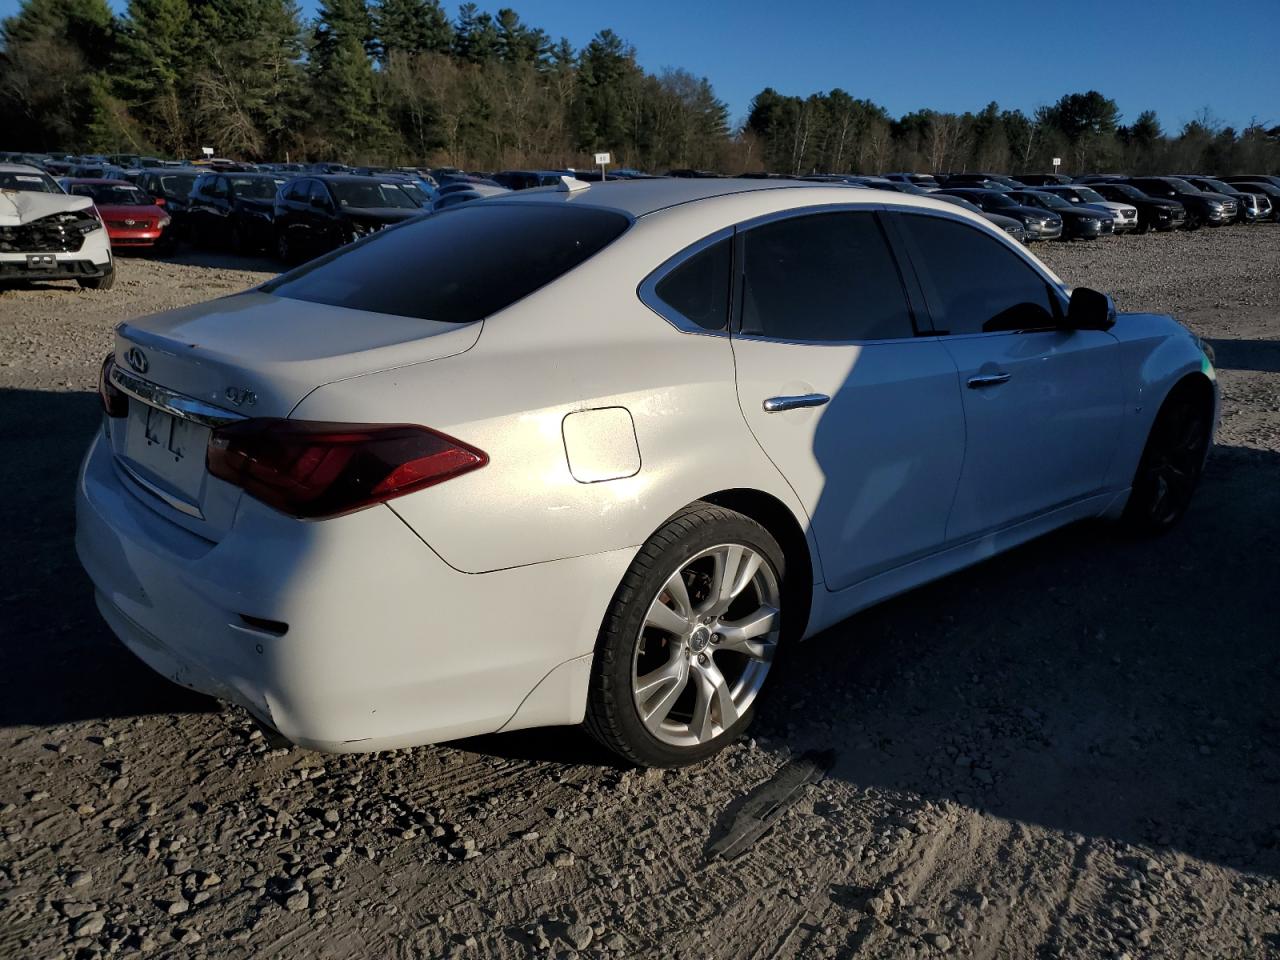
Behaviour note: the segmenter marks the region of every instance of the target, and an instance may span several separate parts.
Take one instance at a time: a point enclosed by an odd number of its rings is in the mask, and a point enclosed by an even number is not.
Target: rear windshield
[[[554,204],[503,204],[486,202],[468,204],[413,220],[336,251],[262,286],[262,290],[282,297],[355,309],[453,323],[468,323],[488,317],[565,274],[615,240],[628,227],[628,218],[616,212]]]

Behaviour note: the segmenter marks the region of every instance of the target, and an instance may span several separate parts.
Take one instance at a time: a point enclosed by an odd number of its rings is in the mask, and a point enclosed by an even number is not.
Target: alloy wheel
[[[749,710],[769,671],[777,645],[780,623],[780,590],[777,574],[763,555],[745,544],[727,543],[707,548],[689,559],[669,576],[649,605],[635,649],[632,667],[632,695],[642,724],[656,739],[673,746],[688,747],[707,743],[733,726]]]
[[[1159,527],[1169,526],[1179,518],[1189,504],[1202,471],[1209,439],[1209,423],[1204,415],[1188,403],[1165,421],[1154,440],[1153,449],[1149,450],[1145,479],[1151,491],[1148,512],[1150,520]]]

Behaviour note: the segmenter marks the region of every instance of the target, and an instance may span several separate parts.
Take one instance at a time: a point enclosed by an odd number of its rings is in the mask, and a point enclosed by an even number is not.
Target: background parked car
[[[1014,190],[1008,196],[1014,201],[1030,207],[1035,207],[1058,214],[1063,222],[1063,239],[1094,239],[1114,233],[1115,218],[1104,207],[1076,206],[1058,195],[1035,190]]]
[[[175,237],[170,231],[171,217],[146,193],[133,184],[122,180],[88,179],[68,179],[62,185],[72,196],[86,196],[91,198],[106,228],[112,248],[154,249],[163,253],[171,252],[175,244]]]
[[[933,190],[931,198],[961,207],[981,216],[1020,242],[1027,243],[1027,233],[1021,221],[1015,218],[987,212],[969,200],[955,195]]]
[[[222,172],[202,174],[193,184],[187,212],[186,234],[191,241],[200,246],[225,248],[241,254],[249,254],[270,248],[273,241],[272,221],[275,192],[286,180],[278,175],[253,173]]]
[[[1020,182],[1028,186],[1062,185],[1071,183],[1071,177],[1064,174],[1049,173],[1043,174],[1027,173],[1029,174],[1020,174],[1015,178]]]
[[[392,225],[421,214],[421,208],[396,181],[348,174],[302,177],[289,181],[278,190],[274,199],[274,249],[279,259],[286,263],[298,262],[328,251]]]
[[[1027,186],[1021,182],[1009,176],[989,173],[969,173],[951,174],[946,177],[944,183],[947,188],[954,187],[975,187],[987,189],[1004,190],[1018,189]]]
[[[1280,186],[1265,179],[1252,180],[1245,177],[1228,176],[1220,179],[1242,190],[1261,194],[1269,198],[1272,208],[1270,219],[1274,221],[1280,221]]]
[[[502,186],[512,190],[518,190],[543,186],[553,186],[559,183],[562,174],[554,171],[546,170],[509,170],[493,174],[492,180]]]
[[[1200,190],[1227,196],[1235,200],[1237,204],[1237,222],[1251,223],[1270,218],[1272,211],[1271,200],[1263,193],[1249,190],[1247,184],[1237,186],[1217,179],[1195,175],[1180,177]]]
[[[925,174],[898,172],[882,174],[884,178],[897,182],[910,183],[930,191],[938,190],[942,186],[932,174]]]
[[[158,206],[162,206],[173,220],[172,229],[176,239],[187,238],[187,216],[192,188],[202,173],[198,168],[162,168],[144,170],[136,182],[139,188],[149,195]]]
[[[1152,197],[1128,183],[1103,181],[1087,184],[1089,188],[1108,200],[1128,204],[1137,209],[1138,221],[1136,232],[1145,233],[1153,229],[1163,232],[1176,229],[1185,223],[1186,211],[1182,204],[1174,200]]]
[[[1101,208],[1110,212],[1115,219],[1114,230],[1117,234],[1136,230],[1138,226],[1138,212],[1135,206],[1126,202],[1109,200],[1088,185],[1078,184],[1055,185],[1051,184],[1038,188],[1043,192],[1054,194],[1075,205]]]
[[[1237,210],[1236,202],[1230,198],[1220,194],[1207,193],[1198,189],[1185,181],[1174,177],[1134,177],[1126,181],[1149,195],[1177,201],[1183,205],[1187,214],[1185,225],[1186,229],[1195,229],[1204,224],[1219,226],[1234,221]]]
[[[1014,218],[1023,224],[1027,241],[1059,239],[1063,232],[1063,218],[1057,214],[1039,207],[1022,205],[1007,196],[1008,190],[992,190],[976,188],[947,187],[940,193],[960,197],[973,203],[986,212]]]
[[[114,267],[109,239],[91,197],[69,196],[43,172],[30,165],[0,164],[0,282],[11,280],[75,280],[80,286],[95,289],[109,289],[114,281]]]

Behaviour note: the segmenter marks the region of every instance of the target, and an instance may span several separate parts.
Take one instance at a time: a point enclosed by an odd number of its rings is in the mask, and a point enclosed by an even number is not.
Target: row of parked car
[[[1101,236],[1214,226],[1280,220],[1280,176],[1245,175],[1216,178],[1198,174],[1135,177],[1119,174],[1088,174],[1073,178],[1059,174],[1027,174],[1016,177],[987,173],[942,174],[892,173],[877,177],[816,175],[799,179],[849,182],[866,187],[929,195],[936,199],[969,207],[1025,242],[1054,239],[1093,239]]]
[[[0,190],[76,197],[86,200],[69,209],[78,237],[34,232],[26,249],[10,233],[22,223],[7,225],[0,207],[0,279],[13,273],[33,278],[40,269],[66,270],[40,259],[3,263],[5,253],[41,255],[84,242],[88,217],[99,220],[111,249],[151,249],[167,255],[181,242],[248,255],[270,254],[286,265],[300,262],[412,217],[515,190],[556,185],[565,176],[598,181],[599,171],[511,170],[482,175],[455,169],[352,167],[334,163],[247,164],[224,160],[186,164],[129,156],[50,159],[21,155],[28,163],[5,164],[0,153]],[[1098,237],[1280,219],[1280,175],[1158,176],[1027,174],[1017,177],[988,173],[951,174],[891,173],[880,176],[815,174],[787,179],[847,184],[853,187],[921,194],[974,211],[1022,242]],[[82,264],[74,275],[85,287],[110,285],[110,274]],[[648,178],[637,170],[619,170],[608,175],[617,179]],[[667,176],[708,176],[701,171],[677,170]],[[66,168],[70,174],[54,179],[55,168]]]

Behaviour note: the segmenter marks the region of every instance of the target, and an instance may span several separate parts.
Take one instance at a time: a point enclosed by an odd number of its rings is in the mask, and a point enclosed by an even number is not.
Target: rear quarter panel
[[[715,219],[667,216],[642,219],[616,242],[576,270],[485,321],[479,341],[464,357],[407,366],[327,385],[307,396],[291,415],[301,419],[421,423],[483,449],[491,459],[485,468],[391,502],[391,506],[451,567],[475,573],[639,546],[671,515],[693,500],[728,488],[750,488],[770,493],[789,507],[806,531],[809,523],[793,493],[750,434],[738,406],[733,357],[727,336],[681,333],[638,299],[638,283],[672,254],[725,225]],[[570,471],[561,427],[567,414],[606,407],[625,407],[632,416],[642,465],[633,476],[595,483],[578,482]]]

